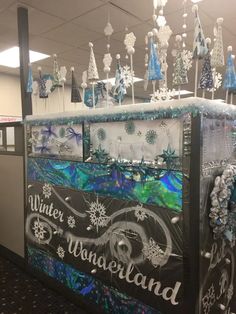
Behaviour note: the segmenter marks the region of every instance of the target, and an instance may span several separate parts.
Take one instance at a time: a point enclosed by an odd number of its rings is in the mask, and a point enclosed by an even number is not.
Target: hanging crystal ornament
[[[186,31],[187,27],[186,20],[188,15],[186,11],[186,6],[187,0],[183,0],[183,22],[182,29],[183,27],[182,40],[182,47],[185,48],[186,46],[185,40],[186,40],[187,35]]]
[[[126,47],[127,53],[129,54],[130,58],[130,63],[131,73],[134,73],[133,64],[133,55],[135,52],[134,46],[136,41],[136,38],[133,32],[126,34],[125,38],[124,43]],[[135,103],[134,98],[134,84],[133,75],[132,77],[132,85],[131,83],[132,89],[132,101],[133,105]]]
[[[110,49],[110,38],[114,31],[114,30],[110,22],[110,13],[108,10],[108,21],[106,26],[104,30],[104,33],[107,38],[107,52],[108,53],[104,54],[103,62],[104,66],[104,72],[106,75],[106,106],[108,107],[109,89],[108,87],[109,83],[109,74],[111,70],[112,56],[111,58]]]
[[[144,83],[144,90],[147,91],[149,79],[148,81],[148,64],[149,60],[148,49],[148,35],[146,35],[145,38],[145,56],[144,60],[145,66]]]

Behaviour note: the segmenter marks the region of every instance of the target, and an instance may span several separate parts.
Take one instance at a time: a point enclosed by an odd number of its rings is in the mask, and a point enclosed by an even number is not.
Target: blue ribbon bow
[[[68,133],[67,136],[69,141],[70,140],[75,138],[77,145],[79,145],[79,144],[82,140],[82,136],[81,134],[76,132],[72,127],[70,127],[66,129]]]
[[[47,139],[51,137],[52,136],[57,137],[56,133],[52,130],[52,126],[46,126],[46,129],[45,130],[41,130],[41,134],[45,135],[47,138]]]

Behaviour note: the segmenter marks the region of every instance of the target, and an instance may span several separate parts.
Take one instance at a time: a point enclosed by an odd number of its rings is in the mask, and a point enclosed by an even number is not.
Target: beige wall
[[[1,155],[0,158],[0,245],[5,247],[17,254],[23,257],[24,255],[24,204],[23,175],[23,157],[15,156],[7,156]]]

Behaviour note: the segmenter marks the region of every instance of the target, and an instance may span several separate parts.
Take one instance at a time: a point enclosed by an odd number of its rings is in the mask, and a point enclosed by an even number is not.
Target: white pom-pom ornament
[[[56,58],[57,58],[57,54],[53,54],[53,57]]]
[[[74,71],[74,67],[71,67],[70,71],[71,70],[72,73]]]
[[[109,73],[111,69],[109,68],[111,67],[104,67],[104,71],[105,73]]]
[[[116,57],[117,60],[121,59],[120,58],[120,54],[117,54]]]
[[[222,24],[224,20],[221,16],[220,18],[217,19],[217,23],[218,25],[222,25]]]
[[[91,42],[89,42],[89,47],[92,48],[93,47],[93,43]]]
[[[176,42],[181,42],[182,40],[182,39],[181,35],[176,35],[176,39],[175,37]]]
[[[37,69],[39,70],[37,71],[41,71],[42,69],[40,65]]]
[[[150,37],[148,38],[153,37],[153,32],[148,32],[148,37]]]
[[[127,51],[129,55],[133,55],[135,53],[135,49],[133,47],[129,47]]]
[[[208,38],[206,38],[206,44],[209,45],[211,44],[211,40],[208,36]]]
[[[230,52],[233,50],[232,46],[228,46],[227,51]]]
[[[194,4],[196,5],[193,5],[192,10],[193,14],[194,13],[198,11],[198,5]]]

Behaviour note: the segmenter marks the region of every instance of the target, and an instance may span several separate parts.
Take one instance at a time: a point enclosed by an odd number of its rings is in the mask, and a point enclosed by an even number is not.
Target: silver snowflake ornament
[[[34,220],[34,225],[32,229],[34,230],[34,235],[36,239],[40,242],[40,240],[44,240],[44,235],[46,232],[45,228],[44,230],[44,226],[43,224],[38,218],[35,222]]]
[[[74,228],[76,225],[75,218],[72,216],[68,216],[67,219],[67,223],[70,228]]]
[[[160,28],[158,32],[157,36],[160,42],[162,47],[168,47],[168,42],[172,34],[172,31],[168,25],[165,25],[161,27]],[[164,22],[163,20],[162,23]]]
[[[105,36],[111,36],[113,34],[114,30],[110,22],[109,21],[104,29],[104,32]]]
[[[64,258],[65,254],[65,250],[59,245],[57,249],[57,252],[56,252],[58,256],[62,259]]]
[[[182,59],[184,64],[185,69],[188,71],[189,71],[193,64],[193,55],[191,51],[187,50],[184,49],[181,54],[182,55]]]
[[[151,262],[154,267],[156,267],[160,265],[165,255],[165,253],[155,241],[151,238],[149,239],[149,243],[144,243],[144,246],[142,251],[145,257]]]
[[[122,70],[123,70],[123,75],[124,83],[126,88],[130,87],[132,84],[133,79],[134,75],[134,71],[131,71],[131,68],[127,65],[125,65]]]
[[[127,50],[130,48],[133,48],[135,44],[136,40],[136,38],[133,32],[126,34],[124,42],[125,45]]]
[[[135,216],[137,219],[137,221],[144,221],[147,217],[145,210],[142,205],[137,205],[135,211]]]
[[[107,226],[109,219],[109,218],[106,214],[106,209],[104,205],[98,201],[98,199],[97,198],[96,202],[91,202],[89,205],[89,210],[86,212],[89,213],[91,226],[92,225],[95,226],[98,232],[98,228]]]
[[[151,102],[163,101],[170,100],[175,96],[175,89],[171,90],[168,89],[164,87],[158,90],[153,94],[151,94]]]
[[[43,186],[43,193],[44,197],[49,199],[52,194],[51,190],[52,191],[51,185],[47,183],[46,182]]]

